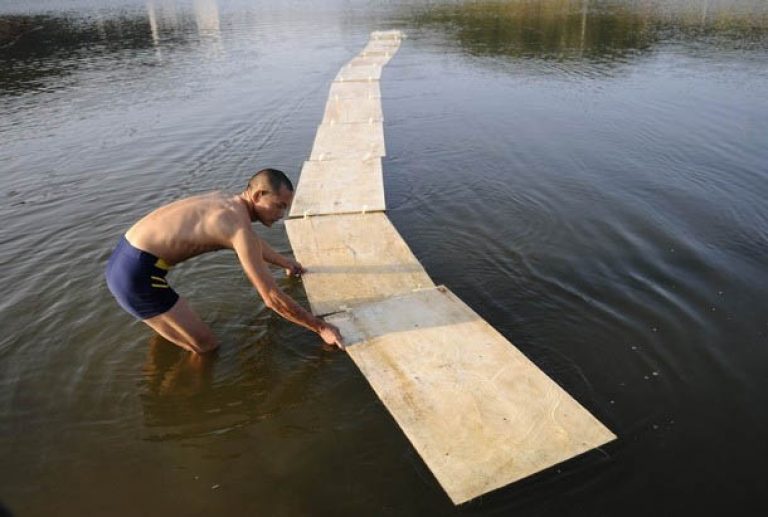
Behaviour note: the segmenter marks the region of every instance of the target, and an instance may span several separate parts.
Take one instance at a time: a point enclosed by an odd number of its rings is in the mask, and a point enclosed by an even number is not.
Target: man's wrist
[[[315,325],[315,331],[318,335],[319,334],[326,328],[326,324],[325,321],[320,318],[316,318]]]

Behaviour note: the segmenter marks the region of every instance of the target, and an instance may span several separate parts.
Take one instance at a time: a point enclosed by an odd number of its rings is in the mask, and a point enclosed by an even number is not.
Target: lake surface
[[[743,515],[768,503],[768,275],[768,3],[761,0],[557,0],[496,2],[230,1],[0,1],[0,323],[0,502],[17,515],[673,515]],[[268,311],[229,252],[212,253],[174,268],[170,281],[210,323],[224,345],[214,358],[194,358],[163,341],[118,308],[103,282],[104,263],[122,232],[150,209],[183,196],[215,189],[238,192],[255,169],[282,168],[295,180],[309,154],[331,82],[340,67],[363,47],[371,30],[402,29],[409,37],[384,71],[381,83],[388,155],[383,162],[389,216],[437,284],[447,285],[619,436],[618,441],[455,509],[347,355],[322,348],[318,338]],[[283,226],[256,229],[278,252],[291,252]],[[285,291],[306,305],[303,287],[274,271]]]

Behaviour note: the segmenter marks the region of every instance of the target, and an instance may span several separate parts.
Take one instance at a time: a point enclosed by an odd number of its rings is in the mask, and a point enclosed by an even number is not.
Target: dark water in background
[[[739,515],[768,504],[765,462],[768,457],[768,278],[768,8],[763,0],[426,2],[71,1],[0,2],[0,322],[0,500],[18,515],[412,515],[433,514],[524,515]],[[387,155],[384,166],[389,215],[436,282],[445,283],[617,434],[618,442],[455,509],[346,355],[322,350],[317,338],[267,311],[228,251],[201,257],[175,269],[171,281],[209,321],[224,345],[214,359],[193,358],[158,340],[116,306],[101,279],[105,260],[119,235],[145,212],[165,202],[209,189],[238,190],[252,171],[266,165],[285,169],[294,179],[308,155],[332,79],[340,67],[362,48],[371,29],[403,29],[409,37],[382,76]],[[284,229],[258,230],[278,251],[290,251]],[[287,292],[306,304],[301,283],[280,279]]]

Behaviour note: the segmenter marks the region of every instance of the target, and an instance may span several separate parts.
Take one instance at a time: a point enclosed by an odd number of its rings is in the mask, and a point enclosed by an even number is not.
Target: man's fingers
[[[286,262],[287,265],[284,268],[286,276],[293,276],[291,277],[299,276],[301,268],[300,264],[293,260],[288,259]]]
[[[343,338],[341,335],[340,331],[337,329],[335,333],[336,337],[336,344],[341,350],[345,350],[345,347],[343,342]]]

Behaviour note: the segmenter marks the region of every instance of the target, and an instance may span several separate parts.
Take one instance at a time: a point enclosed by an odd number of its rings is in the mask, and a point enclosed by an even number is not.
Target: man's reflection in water
[[[149,344],[147,358],[143,368],[144,373],[143,386],[141,397],[148,440],[158,441],[185,439],[203,435],[226,424],[216,421],[221,417],[222,405],[217,396],[213,377],[214,365],[217,360],[216,353],[201,355],[193,354],[179,348],[158,335],[153,335]]]
[[[259,337],[249,346],[242,344],[240,352],[234,357],[226,351],[200,355],[189,353],[155,334],[150,338],[146,362],[143,367],[143,386],[141,397],[148,440],[173,440],[193,438],[234,429],[253,422],[280,417],[285,411],[304,410],[312,405],[311,400],[317,396],[315,389],[335,356],[318,346],[302,357],[291,348],[271,346],[276,336],[268,334]],[[214,367],[218,373],[214,379]]]
[[[147,361],[144,366],[145,378],[150,395],[160,397],[189,396],[202,393],[211,386],[213,377],[213,367],[217,352],[205,354],[192,354],[175,346],[156,333],[150,340]]]

